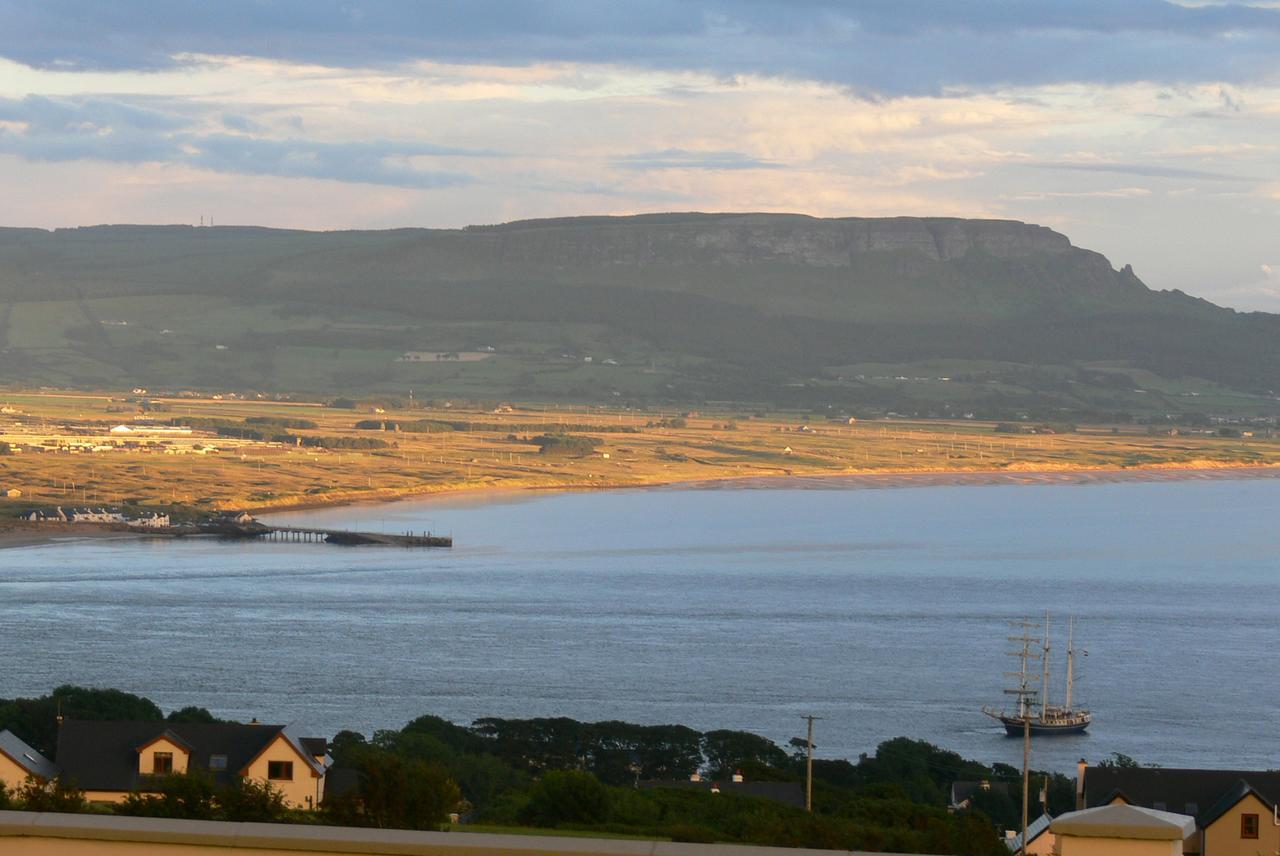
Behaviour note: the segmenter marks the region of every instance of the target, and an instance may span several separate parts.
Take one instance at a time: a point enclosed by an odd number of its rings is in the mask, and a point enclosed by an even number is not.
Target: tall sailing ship
[[[1012,712],[983,708],[985,714],[1001,722],[1010,736],[1022,736],[1028,725],[1032,735],[1082,734],[1093,720],[1089,709],[1073,707],[1075,649],[1073,637],[1073,620],[1069,620],[1069,627],[1066,657],[1066,684],[1064,704],[1060,705],[1050,704],[1050,649],[1049,618],[1046,613],[1043,640],[1039,643],[1040,652],[1033,651],[1034,638],[1028,632],[1037,625],[1022,622],[1023,634],[1009,639],[1022,643],[1020,650],[1012,652],[1020,661],[1020,670],[1007,675],[1018,680],[1018,688],[1006,690],[1007,694],[1016,696],[1017,704]],[[1030,668],[1032,660],[1041,660],[1041,674],[1037,676]],[[1038,680],[1041,686],[1038,692],[1030,687]]]

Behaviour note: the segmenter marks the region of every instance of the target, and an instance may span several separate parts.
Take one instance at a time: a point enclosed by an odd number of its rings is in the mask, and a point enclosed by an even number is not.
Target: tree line
[[[427,714],[398,729],[379,730],[370,736],[341,730],[330,743],[330,788],[317,817],[323,823],[390,828],[438,829],[456,815],[467,823],[498,827],[536,827],[689,841],[982,856],[1001,856],[1006,852],[997,830],[1016,825],[1015,786],[980,793],[972,810],[956,814],[947,811],[951,784],[959,779],[1016,783],[1018,771],[1004,765],[988,766],[920,741],[896,737],[855,760],[817,759],[814,763],[814,812],[755,796],[645,786],[654,782],[687,780],[694,773],[722,781],[741,771],[748,781],[790,782],[798,789],[804,780],[804,742],[796,738],[785,746],[750,732],[721,729],[703,732],[681,725],[644,725],[619,721],[583,722],[568,718],[482,718],[464,726]],[[220,785],[199,771],[156,778],[151,793],[135,794],[110,810],[123,814],[201,819],[316,822],[317,814],[288,809],[270,784],[239,780]],[[71,718],[218,722],[205,708],[191,707],[165,714],[151,700],[119,691],[63,686],[39,698],[0,699],[0,723],[51,758],[55,754],[57,713]],[[0,793],[0,807],[48,811],[93,811],[71,781],[44,786],[28,781],[24,786]],[[1075,795],[1071,782],[1061,775],[1047,776],[1051,811],[1070,810]]]

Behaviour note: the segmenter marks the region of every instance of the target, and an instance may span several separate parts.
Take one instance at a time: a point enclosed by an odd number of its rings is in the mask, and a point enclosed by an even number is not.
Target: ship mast
[[[1042,671],[1040,697],[1041,719],[1047,718],[1049,699],[1050,655],[1050,632],[1049,628],[1050,618],[1048,611],[1045,612],[1044,635],[1042,646]]]
[[[1074,618],[1072,615],[1069,619],[1069,628],[1067,654],[1067,677],[1065,703],[1065,708],[1069,713],[1072,709],[1073,681],[1074,677],[1073,672],[1074,659],[1073,636],[1073,628]]]

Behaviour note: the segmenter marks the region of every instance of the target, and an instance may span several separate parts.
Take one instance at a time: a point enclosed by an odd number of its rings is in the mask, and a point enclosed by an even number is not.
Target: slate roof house
[[[58,774],[82,789],[91,802],[119,802],[130,792],[147,790],[154,776],[198,770],[208,771],[216,782],[227,782],[237,775],[268,782],[282,793],[287,804],[297,808],[314,808],[323,800],[328,743],[322,738],[299,738],[283,725],[66,720],[59,725],[56,759]]]
[[[1089,767],[1082,762],[1079,768],[1077,782],[1077,803],[1082,808],[1123,804],[1188,815],[1195,818],[1197,832],[1184,843],[1184,853],[1205,856],[1255,856],[1280,853],[1280,815],[1276,806],[1280,796],[1280,771],[1202,770],[1198,769]]]

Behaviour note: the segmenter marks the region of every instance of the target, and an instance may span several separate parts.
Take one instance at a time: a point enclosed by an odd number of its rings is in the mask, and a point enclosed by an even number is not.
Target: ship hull
[[[1076,721],[1057,723],[1032,720],[1030,724],[1030,731],[1033,736],[1066,735],[1084,733],[1092,721],[1085,719]],[[1024,721],[1014,717],[999,717],[1009,736],[1021,737],[1024,733]]]

